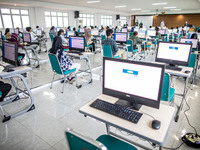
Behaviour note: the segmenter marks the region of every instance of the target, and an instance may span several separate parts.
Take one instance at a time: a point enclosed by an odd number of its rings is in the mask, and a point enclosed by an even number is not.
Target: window
[[[30,26],[29,13],[29,11],[28,10],[12,9],[5,8],[1,8],[0,11],[0,28],[17,28],[15,27],[23,28],[27,28],[25,27]],[[1,19],[2,17],[2,21]]]
[[[101,16],[101,25],[106,26],[112,26],[112,16]]]
[[[127,19],[126,21],[126,17],[120,17],[120,20],[118,20],[122,23],[119,25],[124,26],[125,23],[126,25]]]
[[[54,12],[46,11],[44,12],[45,16],[45,19],[46,27],[52,27],[50,26],[61,27],[68,27],[68,13],[58,12]]]
[[[82,20],[82,26],[94,26],[94,15],[92,14],[80,14],[79,17],[80,20]]]

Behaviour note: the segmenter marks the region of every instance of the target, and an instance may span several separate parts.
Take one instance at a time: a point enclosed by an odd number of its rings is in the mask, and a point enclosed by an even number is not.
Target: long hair
[[[88,41],[91,37],[90,29],[87,29],[87,31],[85,33],[86,40]]]
[[[8,28],[6,28],[5,32],[5,36],[9,31],[10,33],[10,29]]]
[[[51,50],[50,48],[50,53],[56,54],[58,49],[59,50],[60,50],[58,57],[59,61],[64,50],[62,46],[62,40],[60,36],[56,36],[54,39],[52,46]]]

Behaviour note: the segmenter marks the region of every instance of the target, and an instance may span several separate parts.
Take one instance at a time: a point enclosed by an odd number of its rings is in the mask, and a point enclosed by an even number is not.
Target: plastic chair
[[[132,45],[127,47],[128,48],[128,52],[131,52],[132,53],[131,57],[133,57],[133,56],[137,51],[139,49],[133,49],[133,44],[132,40],[127,40],[127,44],[128,44]]]
[[[64,90],[65,81],[67,80],[67,76],[76,71],[76,70],[75,68],[67,71],[62,71],[60,64],[56,55],[54,54],[48,53],[50,54],[48,54],[52,69],[54,73],[51,84],[51,87],[50,88],[52,89],[54,78],[56,74],[63,75],[64,77],[64,82],[62,90],[62,94]]]
[[[49,34],[52,44],[53,44],[54,39],[54,35],[50,34]]]
[[[133,32],[130,32],[129,35],[130,38],[133,34]]]
[[[107,38],[106,37],[105,35],[101,35],[101,41],[102,41]]]
[[[113,56],[112,51],[110,45],[107,45],[103,44],[103,56],[106,57],[115,58],[119,58],[119,56]]]
[[[171,82],[170,76],[167,72],[166,74],[165,72],[164,77],[162,89],[161,100],[164,101],[168,101],[169,103],[169,105],[173,105],[174,97],[175,93],[175,89],[171,87],[170,88]]]
[[[89,48],[92,47],[92,52],[93,50],[93,46],[92,45],[88,45],[85,37],[85,48],[87,48],[89,52]]]
[[[192,67],[193,69],[193,78],[192,83],[194,83],[194,81],[196,74],[196,69],[195,71],[196,67],[195,69],[196,65],[195,66],[196,62],[196,59],[197,55],[192,53],[191,53],[188,65],[188,67]]]
[[[119,139],[109,135],[102,135],[95,140],[89,138],[79,134],[76,132],[69,129],[66,133],[65,133],[69,149],[70,150],[83,150],[81,149],[90,150],[138,150],[134,146]]]

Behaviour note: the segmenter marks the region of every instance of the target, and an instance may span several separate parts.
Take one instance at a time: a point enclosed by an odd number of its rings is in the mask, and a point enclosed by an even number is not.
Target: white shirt
[[[106,31],[103,31],[100,35],[100,36],[105,35],[107,38],[106,33]]]
[[[63,37],[65,36],[61,35],[60,36],[62,40],[62,43],[68,44],[68,41]]]
[[[30,33],[31,37],[31,42],[36,41],[37,37],[34,36],[36,35],[32,32]]]

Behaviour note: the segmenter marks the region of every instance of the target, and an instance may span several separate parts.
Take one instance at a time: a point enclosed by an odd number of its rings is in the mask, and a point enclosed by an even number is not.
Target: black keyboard
[[[137,112],[126,108],[123,106],[117,104],[113,104],[103,101],[99,99],[95,100],[90,106],[92,107],[108,113],[113,115],[124,119],[130,121],[134,123],[137,123],[141,117],[142,115],[142,113]]]
[[[66,52],[70,53],[81,54],[82,52],[74,50],[70,50]]]
[[[178,71],[181,71],[183,69],[181,68],[169,66],[166,66],[166,69]]]

